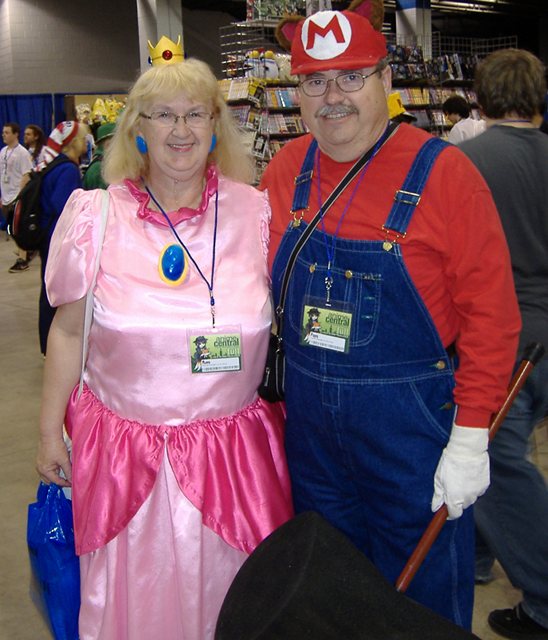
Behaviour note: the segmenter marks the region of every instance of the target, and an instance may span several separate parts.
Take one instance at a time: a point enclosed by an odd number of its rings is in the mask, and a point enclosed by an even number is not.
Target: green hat
[[[114,135],[116,124],[115,122],[109,122],[100,126],[97,130],[96,137],[97,135],[96,143],[98,144],[102,142],[106,139],[111,137]]]

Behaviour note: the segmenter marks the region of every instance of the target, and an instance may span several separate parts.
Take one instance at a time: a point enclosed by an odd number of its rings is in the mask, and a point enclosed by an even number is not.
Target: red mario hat
[[[375,66],[387,54],[385,37],[379,32],[382,25],[383,8],[381,1],[379,17],[379,1],[367,0],[363,2],[356,2],[346,11],[323,11],[315,13],[305,19],[301,16],[291,16],[283,20],[278,26],[276,34],[281,44],[290,49],[292,54],[291,75],[306,74],[333,69],[357,69]]]

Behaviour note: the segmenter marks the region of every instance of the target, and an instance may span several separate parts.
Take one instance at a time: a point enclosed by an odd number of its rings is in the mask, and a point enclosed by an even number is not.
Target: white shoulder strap
[[[79,399],[83,389],[83,380],[89,345],[89,335],[93,318],[93,306],[94,290],[99,269],[108,215],[109,203],[110,198],[107,190],[102,190],[102,214],[98,248],[96,258],[94,273],[91,285],[86,296],[85,306],[84,325],[82,348],[82,354],[81,371],[77,399]]]

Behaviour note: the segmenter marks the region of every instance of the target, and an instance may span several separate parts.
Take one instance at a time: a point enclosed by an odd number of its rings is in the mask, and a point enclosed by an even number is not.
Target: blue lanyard
[[[329,303],[330,297],[330,290],[333,283],[333,279],[331,273],[331,265],[334,259],[335,243],[340,228],[347,211],[353,199],[369,165],[383,143],[389,129],[390,123],[377,143],[371,156],[364,167],[349,199],[343,211],[332,239],[331,246],[329,246],[323,218],[323,211],[321,217],[321,223],[323,235],[327,256],[327,274],[325,279],[325,283],[327,294],[326,302]],[[316,156],[317,177],[318,199],[320,212],[322,210],[320,170],[320,149],[318,148]]]
[[[6,152],[4,158],[5,167],[4,174],[7,175],[8,169],[8,162],[9,158],[13,153],[16,147],[12,148],[10,153],[8,155],[8,149],[6,146]]]
[[[218,218],[218,190],[216,191],[215,202],[215,218],[213,240],[212,258],[211,281],[209,282],[202,272],[200,268],[183,242],[178,234],[171,221],[159,203],[154,197],[146,184],[145,188],[147,192],[167,221],[173,233],[178,241],[185,251],[189,258],[196,268],[199,274],[208,287],[210,298],[210,305],[212,320],[212,325],[215,329],[215,300],[213,294],[215,264],[216,252],[216,242]]]

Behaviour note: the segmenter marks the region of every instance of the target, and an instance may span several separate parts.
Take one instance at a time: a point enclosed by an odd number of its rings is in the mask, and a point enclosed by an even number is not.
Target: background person
[[[88,190],[99,188],[104,189],[108,186],[101,175],[102,161],[106,147],[112,139],[116,127],[116,123],[106,123],[97,128],[97,139],[93,157],[90,164],[85,171],[83,182],[83,189]]]
[[[210,640],[224,595],[241,564],[260,541],[292,515],[289,484],[283,451],[283,409],[258,399],[272,317],[267,262],[269,207],[266,196],[242,182],[252,178],[251,165],[214,76],[205,62],[190,60],[151,68],[136,81],[103,163],[110,196],[109,216],[94,297],[94,309],[83,393],[78,402],[76,394],[80,369],[84,300],[95,269],[102,191],[76,191],[67,204],[53,237],[46,279],[52,303],[59,306],[48,341],[37,467],[43,481],[72,486],[76,547],[81,559],[80,639],[147,640],[154,638]],[[207,339],[208,366],[192,367],[198,336]],[[72,439],[72,468],[62,436],[63,420]],[[61,468],[70,482],[64,482],[57,473]]]
[[[65,121],[56,126],[50,134],[46,146],[43,151],[43,159],[36,169],[40,171],[57,158],[67,157],[71,162],[62,162],[50,170],[42,179],[41,202],[43,212],[40,225],[45,228],[51,223],[48,234],[39,249],[41,261],[41,275],[42,283],[39,302],[39,336],[41,353],[46,356],[48,334],[56,311],[56,307],[51,305],[47,295],[45,284],[45,274],[48,258],[50,241],[59,217],[72,192],[82,186],[81,176],[79,166],[79,159],[86,148],[86,136],[89,130],[87,126],[74,121]]]
[[[480,134],[485,131],[485,121],[481,120],[477,120],[472,117],[472,111],[468,102],[461,96],[455,95],[447,99],[442,106],[443,113],[453,126],[448,135],[448,140],[453,144],[459,144]]]
[[[399,92],[394,92],[389,95],[387,99],[389,115],[390,120],[395,123],[406,123],[412,125],[417,121],[417,117],[413,114],[407,111],[403,105]]]
[[[46,138],[44,133],[39,126],[30,124],[26,127],[23,135],[24,141],[24,145],[30,154],[33,172],[37,169],[38,165],[42,163],[44,159],[44,152],[46,144]],[[27,252],[19,248],[19,258],[23,261],[29,263],[34,258],[38,251]],[[30,172],[23,176],[21,183],[21,189],[25,186],[30,179]]]
[[[39,126],[30,124],[26,127],[24,133],[24,144],[31,156],[31,159],[33,170],[36,170],[37,166],[44,160],[44,150],[47,143],[45,134]]]
[[[319,12],[300,22],[286,22],[292,45],[292,74],[298,75],[302,117],[311,133],[286,144],[269,163],[262,180],[272,205],[271,243],[273,290],[276,305],[288,256],[309,221],[350,168],[367,151],[375,152],[370,162],[335,202],[302,250],[293,271],[284,310],[286,429],[285,444],[296,512],[314,510],[344,533],[394,584],[431,519],[433,511],[446,502],[451,520],[447,522],[405,594],[466,628],[471,626],[474,585],[474,532],[471,505],[489,484],[487,444],[490,418],[504,400],[516,352],[520,322],[507,245],[489,189],[471,162],[451,144],[439,154],[405,234],[387,223],[390,210],[420,147],[432,137],[422,130],[401,123],[394,133],[389,127],[387,99],[391,89],[391,72],[386,60],[386,41],[381,33],[383,5],[366,3],[356,8],[376,17],[377,31],[357,12]],[[311,302],[321,312],[338,309],[352,316],[348,353],[311,346],[300,339],[304,313]],[[295,182],[313,137],[318,143],[307,209],[291,213]],[[459,359],[450,359],[454,348]]]
[[[9,122],[4,125],[2,135],[3,140],[6,146],[0,150],[0,186],[2,197],[2,220],[1,227],[5,229],[9,218],[12,214],[17,196],[20,192],[24,177],[33,169],[27,150],[19,143],[20,127],[17,123]],[[28,270],[29,266],[26,251],[18,250],[18,257],[16,261],[8,271],[12,274]]]
[[[490,54],[476,70],[475,89],[481,108],[487,119],[487,131],[481,137],[464,143],[461,149],[477,166],[490,188],[506,234],[511,256],[514,279],[523,325],[520,337],[520,352],[530,340],[548,346],[548,201],[545,194],[548,181],[548,139],[532,120],[545,109],[546,84],[544,66],[533,54],[522,50],[509,49]],[[523,591],[523,600],[513,609],[495,610],[488,617],[489,624],[500,635],[511,638],[548,638],[548,489],[544,477],[529,458],[530,440],[533,431],[548,411],[548,361],[546,357],[534,369],[516,399],[489,448],[491,463],[491,484],[486,494],[479,499],[475,509],[475,521],[479,533],[476,554],[476,574],[480,581],[488,581],[495,556],[500,563],[514,587]]]

